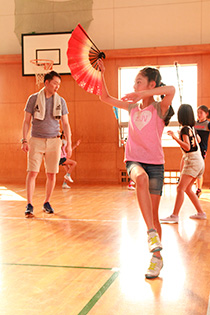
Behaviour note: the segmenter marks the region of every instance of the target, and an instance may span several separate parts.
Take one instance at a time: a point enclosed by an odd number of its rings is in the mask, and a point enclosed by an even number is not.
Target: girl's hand
[[[99,70],[100,70],[103,75],[105,71],[105,67],[103,62],[102,59],[98,59],[97,64],[98,62]]]
[[[169,131],[168,129],[167,134],[173,138],[174,138],[174,132],[170,130]]]
[[[143,99],[143,91],[139,92],[134,92],[126,94],[125,96],[121,98],[121,100],[126,101],[130,103],[136,104],[134,103],[136,103],[140,100]]]
[[[76,146],[79,146],[81,142],[80,138],[76,143]]]

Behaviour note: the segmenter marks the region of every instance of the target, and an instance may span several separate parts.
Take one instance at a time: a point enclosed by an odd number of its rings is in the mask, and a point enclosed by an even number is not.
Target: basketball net
[[[44,81],[44,78],[45,74],[52,70],[54,62],[52,60],[44,59],[34,59],[29,61],[33,64],[33,66],[36,79],[36,85],[39,87],[41,83],[45,82]]]

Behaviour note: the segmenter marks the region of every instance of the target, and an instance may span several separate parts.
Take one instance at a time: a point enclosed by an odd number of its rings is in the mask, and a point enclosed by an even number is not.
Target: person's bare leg
[[[178,216],[179,214],[179,212],[184,201],[184,194],[188,186],[191,182],[192,181],[192,177],[188,175],[182,174],[180,178],[180,180],[177,186],[177,191],[175,203],[173,213],[173,215]]]
[[[193,193],[192,187],[194,183],[194,179],[195,181],[194,177],[191,182],[188,186],[186,190],[186,193],[191,201],[195,207],[198,213],[204,213],[202,209],[198,198],[194,192]]]
[[[196,182],[197,185],[196,186],[198,187],[196,188],[202,190],[203,180],[203,175],[202,177],[197,179],[197,184]]]
[[[67,159],[63,164],[63,166],[66,167],[64,168],[68,170],[67,171],[71,176],[72,171],[73,171],[77,164],[77,162],[73,160]]]
[[[69,166],[64,164],[62,164],[67,174],[68,172],[69,174]]]
[[[159,221],[159,215],[158,213],[160,201],[161,196],[159,195],[157,195],[151,194],[152,205],[153,213],[153,222],[156,230],[157,230],[160,239],[161,241],[162,235],[162,230],[161,225]],[[155,253],[155,256],[160,257],[161,257],[160,251]]]
[[[26,182],[27,198],[27,203],[28,203],[32,204],[33,194],[34,194],[36,178],[38,174],[38,172],[35,172],[29,171],[26,178]]]
[[[153,213],[153,222],[156,230],[157,230],[160,240],[162,236],[162,230],[161,225],[159,219],[159,213],[158,213],[160,201],[161,196],[159,195],[157,195],[151,194],[152,205]]]
[[[54,189],[56,181],[56,174],[54,173],[47,173],[46,176],[47,176],[46,185],[46,195],[44,203],[49,202],[50,199]]]
[[[144,169],[139,166],[135,166],[131,171],[130,175],[132,180],[136,183],[136,190],[137,198],[142,215],[146,224],[148,230],[152,229],[156,229],[155,228],[153,221],[153,217],[152,202],[151,197],[149,191],[149,180],[148,176],[144,170]]]

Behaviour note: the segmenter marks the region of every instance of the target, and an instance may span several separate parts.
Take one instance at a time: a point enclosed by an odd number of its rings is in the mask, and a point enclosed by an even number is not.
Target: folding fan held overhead
[[[72,76],[79,85],[88,92],[93,94],[100,95],[101,93],[102,85],[101,72],[98,67],[97,60],[101,58],[105,58],[105,54],[99,50],[79,23],[72,33],[68,43],[67,58],[68,56],[68,65],[71,71]]]

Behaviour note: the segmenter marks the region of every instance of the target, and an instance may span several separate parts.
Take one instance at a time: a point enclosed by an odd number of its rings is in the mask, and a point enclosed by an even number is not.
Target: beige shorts
[[[61,148],[62,142],[60,138],[48,138],[50,139],[31,137],[29,141],[29,151],[27,157],[27,171],[39,172],[40,168],[43,159],[44,157],[44,164],[46,172],[47,173],[58,173],[59,171],[59,163],[61,151]]]
[[[205,166],[204,162],[199,149],[199,151],[187,153],[185,153],[183,157],[184,161],[184,166],[182,172],[182,174],[188,175],[193,177],[194,178],[201,178],[204,172]]]

